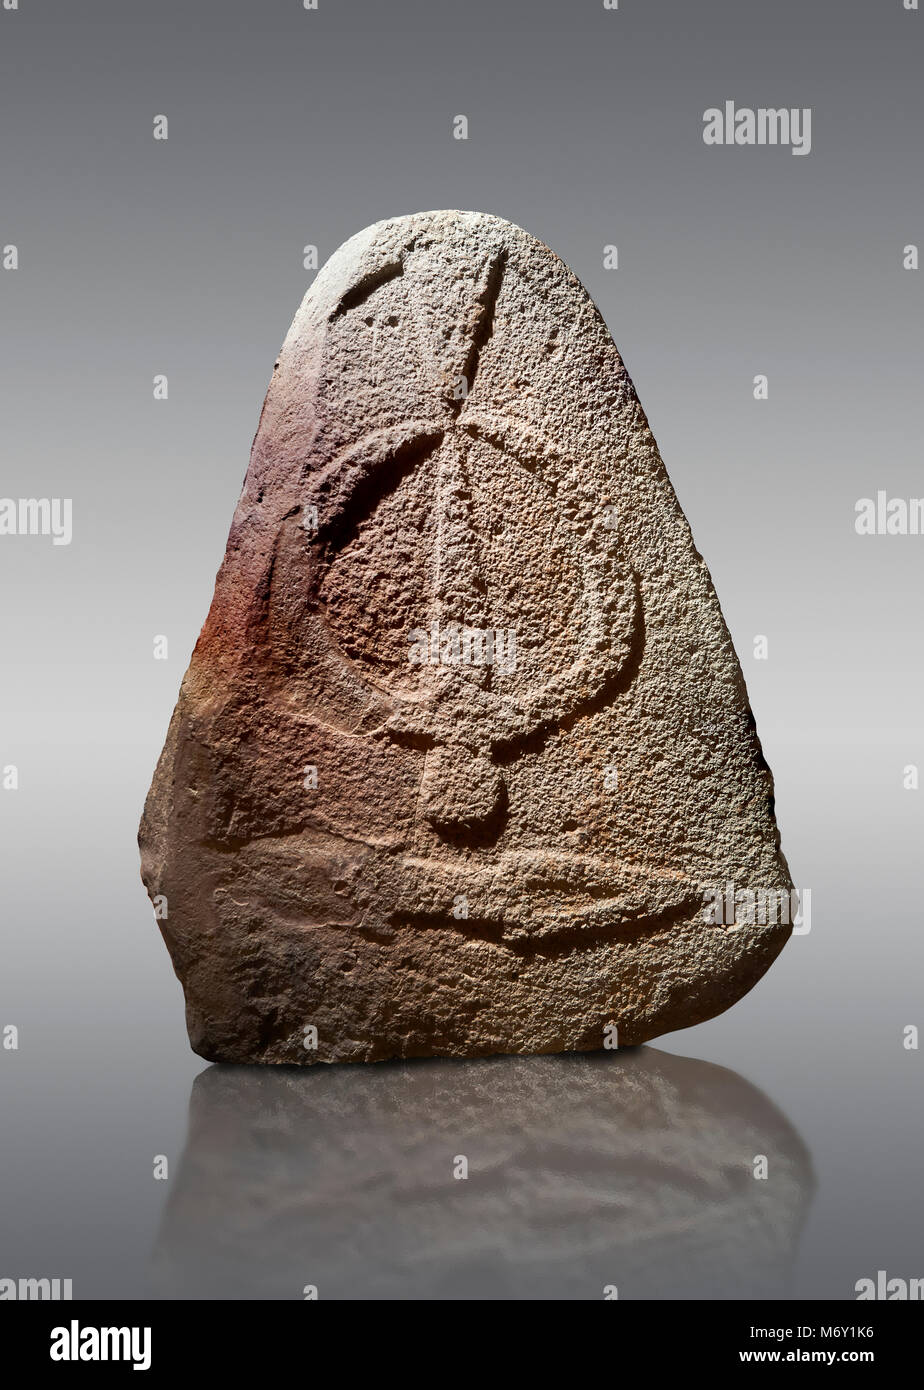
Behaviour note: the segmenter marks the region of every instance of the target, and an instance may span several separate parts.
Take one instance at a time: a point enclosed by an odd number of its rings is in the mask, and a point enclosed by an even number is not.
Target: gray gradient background
[[[187,1049],[181,996],[137,873],[136,824],[189,654],[205,616],[274,359],[310,276],[300,248],[314,242],[323,260],[348,236],[381,217],[446,206],[490,211],[522,225],[563,256],[599,304],[635,382],[735,639],[776,790],[782,841],[797,885],[813,889],[813,932],[791,942],[763,982],[728,1014],[657,1045],[733,1069],[773,1099],[810,1151],[817,1183],[786,1295],[849,1298],[862,1275],[924,1276],[920,1189],[922,1054],[902,1049],[902,1026],[924,1023],[920,848],[923,793],[902,790],[902,765],[924,760],[920,615],[923,537],[856,537],[858,496],[920,496],[922,275],[901,270],[902,246],[923,240],[921,15],[903,11],[900,0],[624,0],[617,14],[589,1],[327,0],[307,14],[297,0],[22,0],[19,13],[0,12],[0,242],[19,245],[21,269],[0,275],[0,494],[73,497],[75,536],[70,548],[37,538],[0,539],[0,762],[19,765],[22,789],[1,795],[0,1022],[20,1026],[20,1051],[0,1053],[0,1276],[72,1276],[78,1297],[145,1295],[168,1192],[181,1178],[190,1084],[205,1065]],[[813,107],[813,153],[704,147],[701,112],[730,98],[740,105]],[[484,1268],[454,1295],[498,1291]],[[324,1285],[323,1252],[313,1251],[304,1279]],[[152,1156],[170,1156],[170,1183],[151,1179]],[[168,373],[170,402],[152,401],[151,378]],[[751,659],[753,634],[769,635],[770,661]],[[456,112],[470,117],[469,142],[450,138]],[[769,375],[770,401],[752,401],[755,373]],[[155,633],[169,635],[170,661],[151,659]],[[150,136],[155,113],[170,117],[169,142]],[[602,270],[604,244],[619,245],[620,270]]]

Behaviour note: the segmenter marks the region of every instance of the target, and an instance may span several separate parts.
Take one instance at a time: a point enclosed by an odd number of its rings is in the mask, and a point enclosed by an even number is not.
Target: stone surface
[[[597,1049],[615,1024],[621,1046],[702,1021],[729,1006],[756,983],[786,941],[790,926],[707,921],[706,896],[714,888],[779,891],[791,887],[774,820],[771,777],[761,754],[742,676],[707,570],[695,547],[628,374],[598,311],[566,265],[522,229],[483,214],[439,212],[381,222],[348,241],[321,271],[298,312],[275,366],[209,614],[192,657],[141,822],[142,873],[185,994],[192,1047],[210,1060],[296,1062]]]
[[[300,1298],[306,1283],[317,1286],[319,1298],[602,1298],[605,1285],[616,1284],[620,1298],[786,1298],[791,1265],[814,1187],[810,1157],[789,1122],[757,1088],[725,1068],[647,1048],[589,1055],[396,1062],[373,1068],[206,1068],[193,1083],[186,1148],[170,1193],[154,1260],[154,1289],[166,1298]],[[753,1178],[756,1155],[766,1158],[769,1180]],[[460,1155],[468,1161],[467,1180],[458,1180]]]

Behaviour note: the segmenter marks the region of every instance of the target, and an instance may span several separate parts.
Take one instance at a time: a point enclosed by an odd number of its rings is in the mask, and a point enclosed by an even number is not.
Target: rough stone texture
[[[747,992],[782,948],[790,927],[706,924],[703,893],[712,888],[789,889],[774,819],[771,777],[762,756],[738,663],[706,568],[695,548],[630,379],[598,311],[571,272],[550,250],[511,224],[478,213],[438,212],[381,222],[348,241],[319,273],[285,340],[266,399],[210,611],[191,660],[141,823],[142,874],[150,894],[168,900],[161,928],[185,992],[191,1045],[205,1058],[226,1061],[306,1062],[597,1049],[611,1023],[625,1045],[710,1018]],[[458,640],[462,629],[514,635],[494,651]],[[308,1027],[318,1029],[316,1050],[304,1047]]]
[[[602,1298],[605,1284],[615,1284],[624,1298],[785,1298],[792,1260],[814,1187],[810,1156],[789,1123],[761,1092],[732,1071],[696,1060],[645,1048],[581,1056],[415,1061],[370,1068],[206,1068],[193,1082],[187,1146],[171,1190],[153,1264],[156,1293],[169,1298],[301,1298],[305,1284],[316,1284],[320,1298]],[[753,1179],[755,1155],[767,1158],[769,1180]],[[456,1180],[459,1154],[468,1161],[468,1179]]]

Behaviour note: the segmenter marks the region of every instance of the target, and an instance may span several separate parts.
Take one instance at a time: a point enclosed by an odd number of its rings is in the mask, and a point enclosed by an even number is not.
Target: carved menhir
[[[594,304],[554,253],[514,226],[483,214],[440,212],[382,222],[353,238],[327,264],[303,302],[276,364],[208,618],[193,655],[141,823],[142,871],[185,994],[192,1047],[211,1060],[301,1062],[594,1049],[614,1040],[629,1045],[712,1016],[750,989],[785,943],[788,923],[712,922],[704,905],[726,882],[779,894],[791,888],[773,817],[772,788],[723,616],[624,366]]]

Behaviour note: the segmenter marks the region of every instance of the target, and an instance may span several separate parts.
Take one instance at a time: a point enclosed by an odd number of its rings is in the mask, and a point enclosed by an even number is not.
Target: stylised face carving
[[[356,442],[329,469],[344,479],[332,503],[318,505],[318,599],[332,641],[395,706],[386,726],[389,737],[428,751],[421,810],[431,824],[458,840],[499,824],[505,789],[497,756],[508,759],[530,738],[558,727],[612,692],[629,662],[640,628],[637,588],[631,568],[620,561],[616,539],[600,499],[581,495],[584,467],[564,458],[554,444],[512,420],[479,409],[478,374],[503,284],[504,263],[501,257],[487,266],[477,298],[478,308],[465,354],[466,371],[450,384],[433,379],[433,418],[405,423]],[[366,323],[377,322],[364,305]]]
[[[446,920],[461,894],[469,922],[491,922],[500,933],[571,930],[577,921],[607,929],[638,919],[653,901],[670,911],[689,899],[689,886],[618,860],[603,845],[536,843],[518,822],[507,784],[521,757],[542,758],[546,741],[608,705],[634,681],[643,643],[644,622],[636,576],[623,554],[607,497],[608,469],[592,454],[573,458],[559,441],[497,405],[504,355],[494,352],[496,332],[506,325],[505,277],[514,274],[501,254],[488,261],[465,282],[471,303],[456,306],[466,333],[453,326],[448,350],[429,358],[421,351],[420,415],[383,425],[349,443],[306,482],[303,508],[318,524],[308,528],[310,602],[327,663],[342,664],[384,714],[372,735],[416,751],[422,763],[411,838],[402,857],[373,847],[364,856],[362,893],[395,920]],[[419,344],[438,340],[439,292],[415,297],[413,252],[396,273],[346,295],[331,314],[336,328],[344,313],[362,316],[372,364],[385,334],[401,332]],[[366,390],[387,396],[387,383],[371,368]],[[533,885],[529,894],[509,892],[512,871]],[[596,766],[581,773],[600,785],[606,759],[601,749]]]

